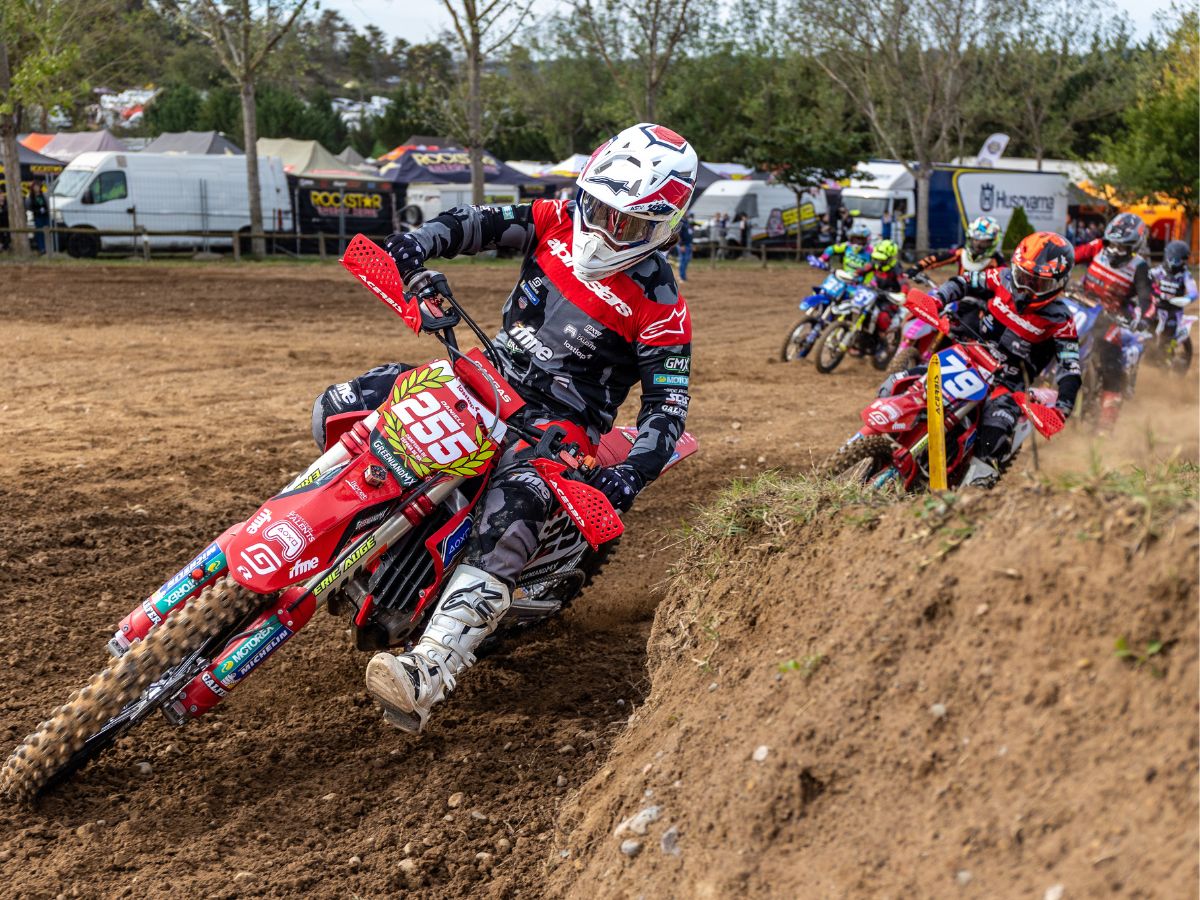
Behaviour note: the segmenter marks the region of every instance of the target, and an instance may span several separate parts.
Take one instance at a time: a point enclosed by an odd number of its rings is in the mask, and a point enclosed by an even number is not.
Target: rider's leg
[[[964,476],[963,484],[984,487],[992,487],[999,478],[998,464],[1011,452],[1012,437],[1020,414],[1016,401],[1009,393],[987,399],[977,433],[975,452]]]
[[[1103,432],[1111,431],[1117,420],[1122,400],[1125,383],[1124,355],[1121,346],[1101,339],[1097,344],[1098,359],[1100,364],[1101,388],[1100,407],[1098,421],[1098,429]]]
[[[312,414],[312,433],[319,449],[325,449],[325,422],[330,416],[355,411],[374,410],[383,403],[392,387],[397,376],[413,367],[404,363],[389,363],[377,367],[352,380],[331,386],[315,398]]]
[[[475,662],[475,653],[485,638],[493,632],[511,604],[512,586],[537,547],[538,534],[550,513],[552,497],[547,487],[526,460],[519,458],[516,449],[510,448],[505,454],[483,499],[477,525],[465,548],[463,560],[445,586],[422,637],[410,652],[399,654],[379,653],[370,661],[366,674],[367,689],[385,709],[385,718],[394,726],[417,733],[424,727],[433,705],[453,689],[459,675]]]

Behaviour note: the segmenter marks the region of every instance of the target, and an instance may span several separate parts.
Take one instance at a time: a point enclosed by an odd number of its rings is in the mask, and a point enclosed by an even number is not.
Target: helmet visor
[[[1065,284],[1069,274],[1054,276],[1040,276],[1029,272],[1017,266],[1012,267],[1012,277],[1014,285],[1019,290],[1030,294],[1036,297],[1043,297],[1060,291]]]
[[[862,247],[866,245],[868,241],[868,236],[861,234],[857,234],[851,233],[848,237],[848,242],[853,245],[858,247]]]
[[[580,190],[578,205],[583,222],[587,230],[599,232],[614,249],[628,248],[655,239],[660,231],[664,235],[670,231],[669,223],[661,221],[647,219],[621,212],[588,193]]]
[[[977,238],[973,237],[968,242],[969,249],[972,256],[978,257],[983,255],[989,251],[992,246],[993,242],[991,238]]]

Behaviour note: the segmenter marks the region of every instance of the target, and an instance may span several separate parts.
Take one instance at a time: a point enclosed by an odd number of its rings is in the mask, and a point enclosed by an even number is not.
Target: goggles
[[[991,248],[994,241],[990,238],[971,238],[968,242],[969,249],[973,255],[977,255],[982,254]]]
[[[868,242],[867,236],[861,235],[848,235],[848,241],[849,243],[859,247],[865,246]]]
[[[647,219],[617,210],[585,191],[580,190],[577,200],[577,204],[585,230],[598,232],[614,250],[626,249],[653,241],[664,240],[673,230],[669,221]]]
[[[1012,266],[1012,278],[1014,286],[1019,290],[1038,298],[1044,298],[1061,290],[1070,274],[1055,276],[1041,276],[1028,272],[1017,266]]]

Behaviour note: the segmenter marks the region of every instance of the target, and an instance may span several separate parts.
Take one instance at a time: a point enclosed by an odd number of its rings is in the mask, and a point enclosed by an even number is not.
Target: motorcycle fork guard
[[[301,585],[285,590],[259,613],[248,625],[232,637],[204,670],[194,677],[170,706],[172,718],[180,720],[198,718],[214,708],[311,620],[317,605],[317,597]]]

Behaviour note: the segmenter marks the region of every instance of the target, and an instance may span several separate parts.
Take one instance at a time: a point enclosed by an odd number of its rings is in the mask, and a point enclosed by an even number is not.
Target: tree
[[[948,159],[960,132],[961,107],[968,91],[968,61],[983,40],[993,41],[1019,17],[1018,0],[798,0],[796,9],[797,39],[816,49],[814,60],[864,114],[881,147],[892,157],[903,162],[917,183],[917,249],[929,249],[929,187],[934,163]]]
[[[294,25],[309,0],[232,0],[224,11],[215,0],[159,0],[160,6],[210,43],[225,69],[237,84],[240,94],[250,210],[253,256],[260,259],[265,253],[257,142],[256,81],[271,53]]]
[[[71,4],[54,0],[0,0],[0,161],[3,165],[8,214],[7,228],[26,228],[26,214],[22,195],[17,134],[22,108],[36,105],[47,108],[70,98],[72,80],[64,76],[79,58],[78,46],[74,39],[78,32],[79,16],[88,12],[84,3]],[[12,249],[17,256],[25,256],[29,251],[28,234],[12,233]]]
[[[618,0],[573,0],[575,18],[593,51],[599,55],[613,80],[629,100],[634,117],[639,121],[656,122],[658,99],[671,66],[689,37],[695,34],[703,23],[715,16],[715,6],[706,0],[648,0],[640,4],[631,4]]]
[[[801,59],[793,59],[781,65],[783,76],[763,84],[758,95],[747,102],[750,112],[755,115],[756,127],[746,134],[747,145],[739,157],[746,164],[771,171],[775,180],[792,188],[796,194],[798,211],[805,190],[824,187],[825,183],[850,178],[869,149],[870,137],[866,124],[845,99],[811,62]],[[803,106],[795,102],[795,96],[805,91],[807,102]],[[797,219],[797,256],[801,245],[801,223]]]
[[[1094,0],[1062,0],[1054,4],[1039,7],[1025,16],[1019,34],[1011,35],[1002,47],[1000,57],[992,68],[988,102],[992,117],[1037,159],[1039,171],[1049,148],[1068,148],[1078,131],[1125,108],[1129,99],[1131,49],[1127,20],[1109,13],[1107,5]],[[1062,27],[1067,20],[1073,23],[1070,29]]]
[[[464,136],[468,145],[472,183],[472,202],[482,205],[484,198],[483,150],[494,129],[485,119],[484,104],[483,63],[508,43],[522,26],[532,6],[533,0],[523,0],[510,11],[510,6],[502,0],[440,0],[452,19],[453,29],[463,53],[466,72],[465,119]]]
[[[1159,69],[1144,81],[1136,103],[1128,108],[1126,115],[1127,132],[1125,136],[1104,143],[1101,154],[1113,167],[1108,179],[1123,197],[1134,201],[1163,194],[1179,202],[1186,216],[1186,238],[1190,244],[1194,221],[1200,210],[1200,139],[1197,134],[1198,106],[1200,102],[1200,77],[1195,62],[1200,51],[1200,18],[1195,9],[1180,11]]]
[[[1034,232],[1034,228],[1030,222],[1023,206],[1017,206],[1014,210],[1003,236],[1002,243],[1002,251],[1006,257],[1011,257],[1016,248],[1023,239]]]
[[[156,135],[165,132],[177,132],[196,130],[200,115],[203,100],[198,92],[187,83],[166,88],[152,101],[145,114],[147,126],[151,133]]]

